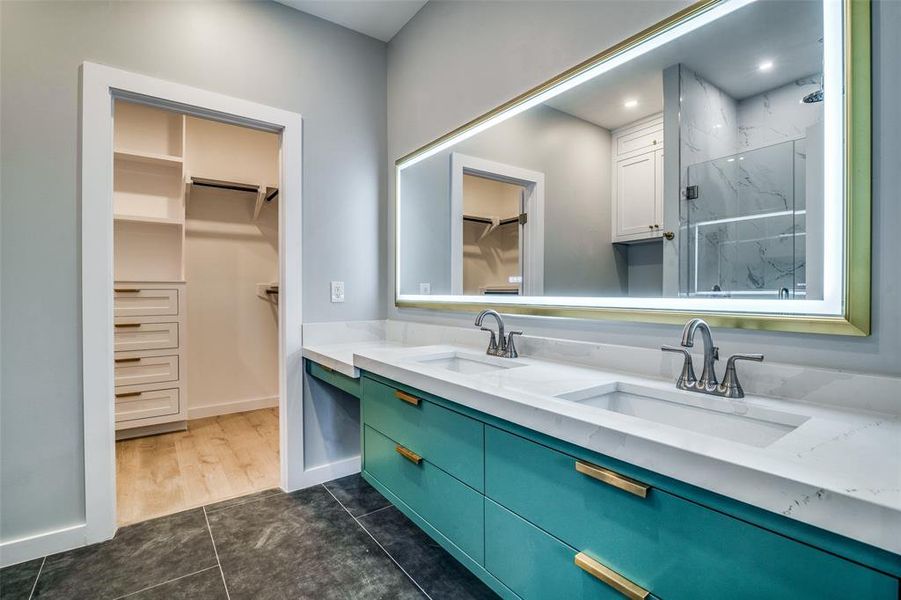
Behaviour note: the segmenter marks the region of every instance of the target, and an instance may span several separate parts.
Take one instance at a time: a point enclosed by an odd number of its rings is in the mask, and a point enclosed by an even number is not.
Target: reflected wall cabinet
[[[663,115],[657,115],[614,131],[612,138],[612,159],[613,163],[612,192],[613,242],[634,242],[660,238],[662,234],[663,218]]]

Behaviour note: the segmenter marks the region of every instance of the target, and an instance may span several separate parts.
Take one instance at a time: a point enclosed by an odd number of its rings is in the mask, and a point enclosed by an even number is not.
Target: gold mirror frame
[[[871,286],[871,0],[844,0],[843,12],[845,108],[845,241],[843,314],[832,316],[793,314],[741,313],[671,309],[631,309],[540,304],[510,304],[491,301],[457,302],[406,300],[401,298],[395,280],[395,307],[402,308],[477,312],[487,307],[509,314],[585,319],[600,319],[633,322],[680,324],[693,317],[702,316],[713,326],[745,329],[840,335],[865,336],[870,334]],[[702,0],[583,62],[395,161],[395,172],[399,183],[399,166],[564,82],[728,0]],[[395,231],[395,264],[399,264],[397,237],[400,231]],[[395,207],[398,211],[399,184],[395,185]]]

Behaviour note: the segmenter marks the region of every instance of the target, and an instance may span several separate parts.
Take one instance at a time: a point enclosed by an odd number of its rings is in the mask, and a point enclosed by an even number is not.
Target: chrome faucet
[[[505,335],[505,328],[501,315],[494,310],[490,309],[486,309],[478,314],[475,321],[475,325],[480,327],[482,331],[486,331],[490,332],[490,336],[489,345],[486,351],[487,355],[498,356],[508,358],[514,358],[518,357],[518,353],[516,349],[513,337],[515,335],[522,335],[523,331],[512,331]],[[482,322],[485,316],[491,316],[496,319],[498,326],[497,337],[494,331],[489,327],[482,326]]]
[[[738,379],[735,363],[739,360],[750,360],[761,362],[765,357],[761,354],[738,354],[731,356],[728,360],[723,382],[719,383],[716,376],[715,363],[719,358],[719,349],[714,343],[709,325],[702,319],[696,318],[688,321],[683,330],[681,344],[681,348],[662,346],[663,351],[680,353],[685,357],[682,371],[676,383],[678,389],[703,393],[730,398],[744,398],[744,391]],[[704,348],[704,365],[699,379],[695,379],[691,355],[685,348],[690,348],[694,346],[694,336],[700,331]]]

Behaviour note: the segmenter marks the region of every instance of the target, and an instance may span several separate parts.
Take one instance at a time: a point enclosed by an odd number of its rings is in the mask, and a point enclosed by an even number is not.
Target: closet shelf
[[[158,154],[132,151],[118,150],[114,152],[114,156],[117,161],[127,161],[164,166],[179,167],[183,164],[183,158],[179,156]]]
[[[184,226],[184,220],[180,218],[156,217],[139,215],[115,214],[113,219],[116,221],[132,222],[141,223],[167,225]]]
[[[505,225],[520,222],[520,216],[516,216],[494,219],[496,218],[481,216],[463,214],[463,221],[490,225],[494,224],[496,219],[498,225]]]
[[[198,186],[252,193],[257,195],[254,211],[253,220],[257,220],[261,211],[263,205],[271,202],[278,196],[279,190],[277,187],[270,187],[259,184],[253,184],[241,182],[195,177],[193,176],[188,178],[187,183],[194,186]]]

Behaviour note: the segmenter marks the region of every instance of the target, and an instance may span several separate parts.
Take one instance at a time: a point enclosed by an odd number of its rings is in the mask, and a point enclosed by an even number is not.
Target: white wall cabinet
[[[612,228],[614,243],[645,241],[662,237],[663,211],[663,117],[658,115],[638,122],[614,132],[612,142],[613,147]]]

